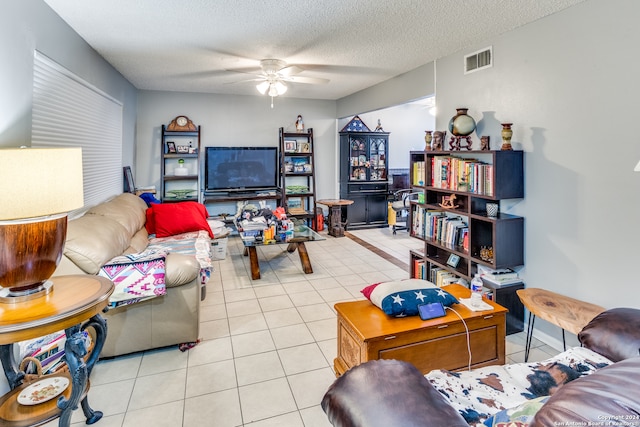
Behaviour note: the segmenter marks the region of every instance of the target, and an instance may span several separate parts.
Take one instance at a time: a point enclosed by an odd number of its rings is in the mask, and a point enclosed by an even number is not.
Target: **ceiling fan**
[[[230,71],[251,74],[255,74],[255,78],[233,82],[233,83],[250,82],[259,82],[255,87],[261,94],[265,94],[271,97],[271,106],[273,109],[273,98],[283,94],[288,90],[287,83],[320,84],[325,84],[329,82],[328,79],[299,76],[297,75],[305,70],[295,65],[288,65],[285,61],[277,59],[264,59],[260,61],[261,72],[257,73],[240,70],[227,70]]]

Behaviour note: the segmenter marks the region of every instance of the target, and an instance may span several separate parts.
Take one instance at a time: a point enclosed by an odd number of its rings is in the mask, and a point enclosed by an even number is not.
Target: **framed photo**
[[[284,142],[284,146],[285,152],[296,152],[297,145],[297,141],[295,140],[285,140]]]
[[[181,145],[177,146],[177,153],[181,153],[185,154],[189,153],[189,147],[186,145]]]
[[[135,193],[135,188],[134,181],[131,169],[129,166],[125,166],[124,168],[123,166],[124,178],[124,189],[123,189],[125,193]]]
[[[447,261],[447,265],[452,266],[450,267],[456,268],[460,260],[460,258],[459,256],[451,253]]]
[[[310,144],[307,142],[300,142],[297,147],[297,151],[301,153],[310,153]]]
[[[177,153],[176,148],[175,142],[171,141],[167,141],[167,153],[173,154]]]
[[[292,208],[297,209],[295,208],[299,209],[302,208],[302,199],[298,197],[294,197],[296,198],[288,198],[287,201],[287,205],[290,210]]]

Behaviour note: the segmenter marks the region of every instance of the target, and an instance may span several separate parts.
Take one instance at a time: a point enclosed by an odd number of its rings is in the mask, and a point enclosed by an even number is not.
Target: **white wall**
[[[431,106],[430,104],[412,102],[365,113],[357,114],[372,131],[376,128],[379,119],[385,132],[390,132],[389,139],[389,169],[409,169],[409,152],[423,150],[425,146],[425,130],[435,130],[435,116],[430,112]],[[342,129],[354,116],[338,119],[338,132]]]
[[[640,146],[637,131],[637,101],[640,97],[640,87],[637,83],[640,58],[635,54],[640,36],[636,18],[640,15],[640,3],[633,0],[590,0],[566,10],[437,61],[437,127],[445,128],[458,107],[468,107],[470,115],[480,122],[482,133],[491,135],[493,148],[499,146],[501,122],[514,122],[513,146],[525,150],[525,199],[512,205],[510,211],[525,217],[525,266],[521,272],[527,286],[548,289],[607,307],[622,306],[640,307],[637,271],[632,268],[638,260],[640,236],[637,220],[640,216],[640,174],[632,171],[640,157]],[[494,68],[466,75],[462,71],[463,55],[493,44]],[[559,337],[558,329],[545,328],[552,334]]]
[[[72,72],[123,103],[124,107],[123,128],[123,162],[128,163],[133,162],[136,103],[137,90],[100,56],[41,0],[23,0],[18,2],[4,2],[0,19],[0,95],[0,147],[12,147],[22,145],[31,146],[31,114],[33,83],[33,56],[36,49]]]
[[[274,98],[274,108],[270,109],[270,98],[265,96],[245,96],[148,91],[140,91],[139,96],[139,103],[137,129],[136,160],[134,171],[136,186],[154,185],[159,189],[160,181],[161,124],[168,125],[171,120],[179,115],[186,115],[197,125],[201,126],[201,146],[278,146],[278,128],[283,127],[289,131],[295,131],[294,124],[298,114],[302,115],[306,129],[313,128],[316,169],[317,198],[334,198],[337,194],[337,135],[335,113],[335,101],[317,100],[307,100],[283,97]],[[209,209],[212,214],[218,213],[216,209]]]

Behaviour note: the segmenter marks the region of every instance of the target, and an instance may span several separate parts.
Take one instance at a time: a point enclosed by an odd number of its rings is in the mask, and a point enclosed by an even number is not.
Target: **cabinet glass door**
[[[370,165],[369,169],[370,181],[386,181],[387,179],[386,138],[372,137],[371,136],[369,148],[369,161]]]
[[[369,161],[367,154],[367,142],[365,138],[360,136],[356,137],[352,136],[349,140],[349,181],[367,181],[367,165]]]

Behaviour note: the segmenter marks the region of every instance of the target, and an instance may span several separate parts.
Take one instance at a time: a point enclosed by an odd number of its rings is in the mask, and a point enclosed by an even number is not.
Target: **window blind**
[[[123,106],[119,102],[39,52],[35,50],[34,70],[32,124],[32,147],[82,147],[84,198],[85,207],[93,206],[112,196],[123,193],[122,146]]]

